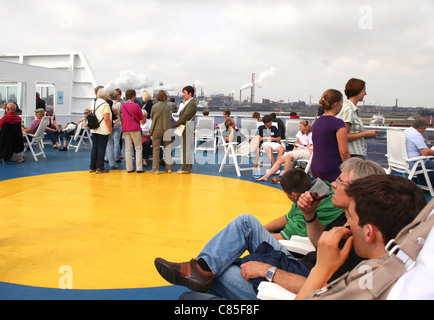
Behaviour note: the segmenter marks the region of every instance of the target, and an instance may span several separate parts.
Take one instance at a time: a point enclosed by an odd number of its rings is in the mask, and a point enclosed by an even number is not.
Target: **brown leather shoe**
[[[208,291],[213,279],[213,273],[204,271],[199,265],[197,261],[193,259],[189,262],[181,263],[172,263],[158,257],[155,261],[155,265],[158,271],[163,278],[167,281],[175,285],[180,285],[188,287],[191,290],[204,293]]]

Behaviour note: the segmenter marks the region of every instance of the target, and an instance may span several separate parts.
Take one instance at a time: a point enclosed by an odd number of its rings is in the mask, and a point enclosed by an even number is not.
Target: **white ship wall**
[[[0,82],[25,83],[25,89],[26,93],[21,102],[20,107],[23,111],[23,116],[33,116],[36,105],[35,92],[36,94],[38,84],[50,84],[54,85],[54,105],[56,115],[82,114],[83,110],[89,106],[94,96],[94,88],[98,85],[94,75],[85,57],[82,53],[68,53],[64,54],[40,54],[18,55],[0,55]],[[59,92],[63,92],[63,103],[58,103],[57,96]]]

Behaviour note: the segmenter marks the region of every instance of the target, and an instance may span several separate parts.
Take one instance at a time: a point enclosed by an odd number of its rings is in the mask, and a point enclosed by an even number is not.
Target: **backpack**
[[[94,110],[89,113],[87,117],[88,125],[89,129],[98,129],[100,125],[103,120],[99,121],[95,114],[97,109],[106,103],[103,103],[99,105],[99,106],[95,108],[96,100],[94,103]]]

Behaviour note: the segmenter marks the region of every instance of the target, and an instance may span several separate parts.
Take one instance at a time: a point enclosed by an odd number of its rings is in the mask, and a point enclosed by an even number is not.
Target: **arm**
[[[303,194],[299,197],[297,204],[301,211],[303,211],[304,217],[308,221],[313,219],[317,213],[317,209],[320,202],[313,199],[310,192],[308,191]],[[321,224],[319,217],[311,223],[306,223],[306,229],[309,239],[314,247],[318,248],[318,242],[325,229],[324,225]]]
[[[286,216],[282,216],[284,217],[280,217],[272,221],[264,226],[267,231],[272,232],[280,232],[285,226],[287,222]]]
[[[329,232],[324,232],[319,242],[317,254],[317,262],[303,286],[300,290],[296,299],[301,300],[305,299],[310,292],[320,289],[327,285],[327,283],[333,275],[346,260],[353,244],[352,231],[344,227],[336,228]],[[342,250],[339,248],[339,244],[343,238],[348,238]]]
[[[51,128],[47,126],[46,129],[47,130],[52,132],[56,132],[59,131],[59,128],[56,120],[53,120],[53,124],[54,128]]]
[[[186,125],[187,122],[194,118],[195,115],[197,111],[197,107],[195,102],[193,101],[187,105],[181,113],[182,113],[179,118],[176,122],[174,126],[174,127],[178,127],[181,125]]]
[[[233,142],[234,138],[234,136],[235,130],[231,127],[227,130],[231,132],[229,134],[226,138],[226,142],[230,143]]]
[[[351,123],[345,123],[347,131],[348,138],[348,142],[351,142],[361,138],[369,139],[371,138],[375,138],[378,134],[379,131],[377,130],[370,130],[357,133],[354,133],[350,134],[349,132],[351,127]]]
[[[305,277],[279,269],[274,274],[273,282],[279,285],[289,291],[293,293],[297,294],[303,285],[306,280]],[[260,262],[252,261],[246,263],[241,266],[241,274],[245,280],[250,281],[251,279],[264,278],[266,277],[266,273],[272,266],[272,265]]]
[[[110,113],[105,113],[104,116],[104,120],[106,125],[110,132],[110,134],[113,134],[112,122],[110,117]]]
[[[343,162],[344,162],[350,158],[349,150],[348,145],[348,141],[346,128],[342,128],[338,130],[336,134],[338,145],[339,151],[342,161]]]
[[[424,149],[420,149],[421,152],[423,156],[434,156],[434,150],[431,150],[430,148],[426,148]]]

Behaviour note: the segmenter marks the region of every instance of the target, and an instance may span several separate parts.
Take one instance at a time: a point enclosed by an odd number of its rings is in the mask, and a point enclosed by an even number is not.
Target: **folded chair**
[[[223,133],[226,128],[225,128],[224,124],[219,124],[219,128],[221,140],[221,145],[225,153],[225,154],[220,167],[219,173],[223,172],[224,166],[234,166],[238,177],[241,177],[241,171],[252,171],[253,169],[252,167],[246,168],[240,168],[243,164],[243,160],[245,159],[249,160],[249,156],[250,144],[246,141],[239,145],[237,142],[233,142],[229,143],[225,141]],[[233,165],[227,165],[226,163],[229,157],[233,160]],[[240,162],[238,162],[238,158],[241,158]]]
[[[23,137],[25,138],[24,146],[25,144],[25,150],[26,152],[29,148],[31,152],[35,161],[39,161],[37,157],[41,155],[42,155],[44,159],[46,156],[43,149],[43,141],[46,128],[49,122],[49,117],[44,117],[41,121],[39,126],[35,133],[36,134],[23,133]],[[33,146],[38,146],[40,152],[36,153],[35,153]]]
[[[75,148],[75,152],[78,152],[80,147],[83,145],[86,150],[86,147],[92,148],[93,145],[90,131],[88,127],[83,127],[83,122],[80,122],[77,127],[74,135],[70,140],[67,148],[68,150],[71,148]],[[86,141],[90,142],[87,145]],[[78,142],[79,143],[75,144],[74,143],[78,141]]]

